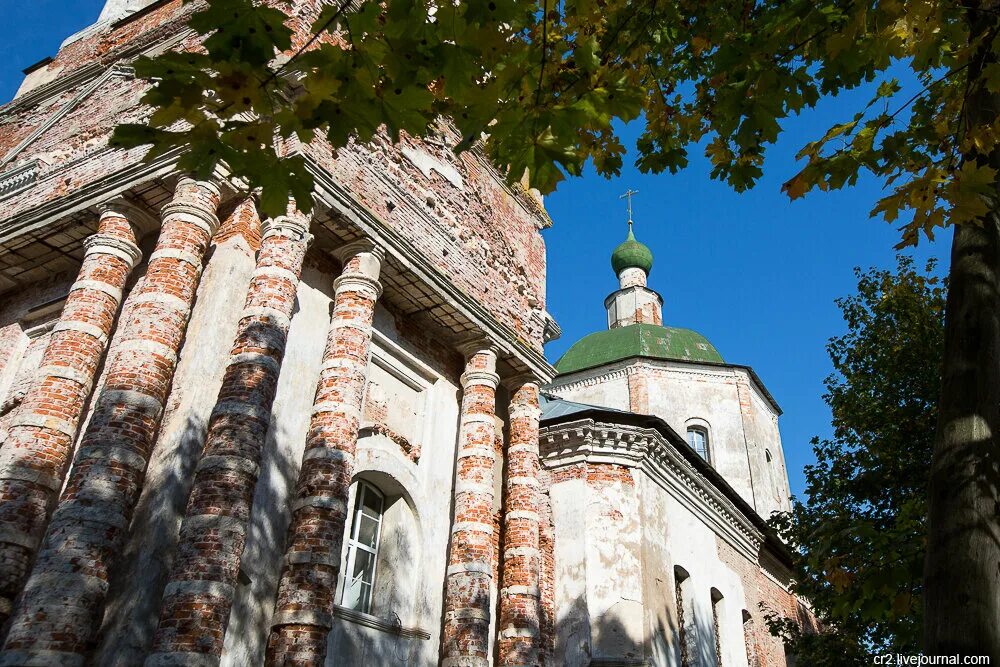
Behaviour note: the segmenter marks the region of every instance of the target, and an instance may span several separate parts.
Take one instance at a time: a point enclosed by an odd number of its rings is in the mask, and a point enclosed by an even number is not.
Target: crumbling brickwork
[[[451,546],[449,551],[444,604],[445,613],[442,640],[442,664],[448,667],[463,665],[487,665],[489,660],[490,605],[494,551],[494,484],[496,389],[500,380],[496,373],[496,353],[491,349],[473,345],[467,348],[466,370],[462,377],[463,392],[455,485],[454,518]]]
[[[1,658],[23,655],[26,660],[40,651],[84,655],[91,649],[110,575],[122,547],[168,393],[209,240],[218,226],[219,189],[209,184],[181,178],[173,201],[164,211],[162,230],[128,322],[123,323],[128,334],[110,365],[107,381],[76,455],[74,467],[12,621]],[[11,567],[9,577],[16,578],[19,572]],[[87,563],[87,568],[74,567],[75,563]]]
[[[717,541],[718,556],[742,581],[747,596],[745,608],[753,622],[744,624],[744,629],[753,633],[743,639],[757,659],[756,667],[786,667],[786,656],[782,641],[769,633],[764,617],[765,612],[770,611],[795,621],[806,630],[816,630],[817,626],[813,614],[796,596],[789,592],[785,586],[791,580],[791,573],[764,547],[761,562],[751,562],[722,539]],[[780,582],[778,576],[785,581],[785,585]]]
[[[379,280],[383,251],[364,241],[341,250],[344,271],[335,283],[336,298],[301,471],[298,480],[284,568],[279,588],[273,629],[268,646],[269,660],[277,664],[320,664],[325,659],[328,632],[333,623],[329,612],[334,606],[338,572],[348,511],[347,504],[352,480],[376,300],[381,293]]]
[[[90,394],[98,367],[103,357],[119,307],[127,278],[141,256],[132,226],[122,208],[108,207],[101,216],[97,235],[88,239],[85,260],[45,349],[41,364],[13,419],[0,454],[0,520],[5,528],[0,544],[0,573],[0,618],[5,619],[11,610],[47,522],[57,494],[62,488],[83,408]]]
[[[509,411],[510,433],[506,454],[506,475],[502,577],[498,625],[499,665],[528,666],[540,664],[540,614],[539,488],[538,427],[540,413],[538,386],[530,381],[514,389]]]
[[[185,519],[182,525],[174,571],[165,589],[153,654],[168,660],[173,653],[221,656],[241,562],[265,438],[268,429],[296,293],[309,238],[307,217],[298,215],[266,221],[256,267],[223,383],[209,426],[205,447],[197,468]],[[253,216],[253,205],[236,217]]]

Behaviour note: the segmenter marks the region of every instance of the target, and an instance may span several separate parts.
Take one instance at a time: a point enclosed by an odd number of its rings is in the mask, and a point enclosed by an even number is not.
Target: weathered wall
[[[740,495],[766,519],[773,511],[790,509],[790,493],[777,420],[778,412],[764,398],[746,370],[739,367],[701,365],[668,361],[632,360],[556,378],[547,389],[567,400],[654,415],[663,419],[680,435],[685,436],[688,425],[696,424],[708,429],[711,464]],[[766,451],[771,451],[772,459],[770,466],[766,461]]]
[[[73,279],[61,276],[37,285],[14,295],[10,295],[0,308],[0,443],[6,435],[6,424],[10,423],[41,362],[49,337],[50,325],[58,319],[61,309],[60,302],[67,294]]]
[[[617,660],[641,660],[644,654],[642,562],[642,529],[639,492],[633,471],[619,466],[583,464],[553,471],[549,488],[555,532],[554,554],[556,635],[555,642],[555,664],[586,666],[592,659]]]
[[[539,202],[531,193],[504,185],[493,168],[472,152],[456,157],[450,149],[460,138],[444,125],[439,135],[424,142],[407,137],[399,147],[380,135],[369,145],[350,145],[334,156],[320,141],[308,151],[365,206],[423,254],[427,262],[485,308],[527,346],[542,351],[542,312],[545,307],[545,248],[539,229],[548,222]],[[0,110],[0,158],[74,101],[76,105],[1,170],[0,174],[36,159],[41,162],[35,186],[6,201],[0,216],[0,231],[6,221],[139,163],[143,150],[122,151],[109,149],[106,143],[116,122],[141,122],[149,112],[138,103],[146,85],[124,73],[111,76],[86,96],[81,97],[110,66],[141,49],[181,35],[184,19],[192,7],[177,0],[112,28],[107,23],[67,44],[52,62],[40,70],[49,81]],[[103,68],[59,92],[63,81],[82,66],[95,64]],[[189,34],[179,46],[192,49],[197,45]]]
[[[790,573],[770,551],[752,554],[734,544],[720,525],[706,522],[706,512],[726,522],[698,493],[681,492],[657,474],[609,463],[579,463],[549,470],[543,490],[551,502],[555,539],[550,551],[554,562],[555,665],[584,666],[600,660],[612,664],[643,664],[668,667],[718,667],[717,654],[724,667],[786,667],[782,643],[767,633],[761,603],[812,628],[811,615],[787,589]],[[678,615],[677,568],[685,572],[684,613]],[[682,663],[681,640],[686,644],[687,661]]]
[[[810,610],[786,589],[791,579],[791,573],[766,552],[761,554],[760,565],[749,562],[722,540],[716,539],[717,559],[738,576],[746,596],[744,609],[748,610],[752,618],[752,623],[744,627],[751,630],[745,651],[756,656],[758,667],[785,667],[786,661],[784,646],[781,640],[768,632],[761,606],[796,621],[806,630],[816,630],[818,626]]]
[[[244,236],[226,234],[228,221],[219,232],[223,242],[214,245],[204,270],[159,433],[147,470],[143,492],[136,507],[131,534],[114,578],[102,629],[103,641],[96,655],[98,664],[128,665],[140,662],[150,644],[157,620],[162,591],[175,553],[177,535],[187,502],[196,463],[201,453],[209,417],[215,404],[254,264],[253,250]],[[116,353],[113,344],[109,354]]]

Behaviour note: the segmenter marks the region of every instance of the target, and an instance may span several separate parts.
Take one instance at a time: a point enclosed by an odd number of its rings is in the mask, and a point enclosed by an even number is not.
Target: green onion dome
[[[630,227],[627,239],[613,251],[611,263],[616,276],[620,275],[623,270],[630,268],[641,268],[648,276],[653,265],[653,255],[649,248],[636,240]]]
[[[722,356],[704,336],[692,330],[641,323],[590,334],[574,344],[554,365],[558,373],[565,374],[596,367],[636,357],[665,360],[671,360],[717,364],[725,363]]]

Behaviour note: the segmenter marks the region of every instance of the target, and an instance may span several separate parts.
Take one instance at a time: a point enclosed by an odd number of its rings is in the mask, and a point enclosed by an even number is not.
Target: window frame
[[[708,463],[712,463],[712,458],[710,436],[708,428],[698,423],[692,423],[687,425],[686,429],[687,443],[690,448]],[[700,434],[703,440],[704,448],[704,454],[697,449],[692,441],[692,434]]]
[[[386,495],[374,485],[363,480],[357,480],[350,537],[347,542],[347,550],[340,605],[361,613],[371,614],[377,570],[378,557],[381,544],[381,533],[384,522]],[[371,564],[368,582],[364,578],[354,579],[353,573],[359,550],[371,555]],[[358,539],[362,523],[362,517],[377,521],[373,548]],[[379,500],[378,518],[363,514],[366,508],[364,502],[369,492]],[[346,602],[356,581],[360,581],[361,591],[360,604],[354,607]],[[367,598],[364,594],[365,585],[368,585]]]

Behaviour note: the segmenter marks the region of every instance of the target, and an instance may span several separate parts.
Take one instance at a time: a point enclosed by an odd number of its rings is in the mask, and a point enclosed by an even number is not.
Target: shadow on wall
[[[101,630],[101,643],[94,657],[94,664],[122,667],[140,662],[152,645],[164,588],[176,555],[178,535],[207,435],[207,421],[200,416],[188,414],[181,429],[160,430],[142,496],[136,511],[127,545],[113,582]],[[233,662],[227,657],[226,664],[250,664],[261,662],[274,603],[289,518],[288,498],[297,477],[300,461],[279,445],[289,440],[281,420],[272,416],[271,426],[262,445],[261,470],[254,498],[246,545],[226,644],[226,653],[234,652]],[[169,411],[179,407],[168,405],[163,424],[169,425]]]
[[[666,667],[715,667],[714,634],[708,624],[701,619],[694,625],[692,635],[698,639],[690,644],[698,653],[689,655],[686,661],[682,662],[680,651],[681,633],[670,617],[665,623],[662,617],[657,619],[645,644],[643,638],[634,636],[634,628],[630,631],[614,613],[614,606],[598,619],[591,619],[586,599],[579,597],[559,612],[555,628],[556,636],[554,654],[545,661],[546,666],[586,667],[591,666],[617,667],[655,665]]]
[[[223,665],[262,664],[276,597],[286,543],[287,530],[291,519],[291,504],[301,463],[301,453],[298,457],[286,446],[291,437],[283,420],[273,420],[264,443],[260,476],[257,483],[246,544],[242,558],[237,592],[227,631]]]
[[[101,639],[93,663],[109,667],[125,667],[142,658],[151,646],[157,622],[162,593],[173,562],[179,529],[193,481],[195,467],[205,439],[207,425],[203,419],[189,415],[180,434],[169,438],[173,450],[153,453],[154,459],[161,456],[166,458],[163,466],[149,472],[143,494],[135,513],[131,532],[112,580],[100,633]],[[162,546],[165,541],[170,548],[152,550],[145,536],[149,536]]]

